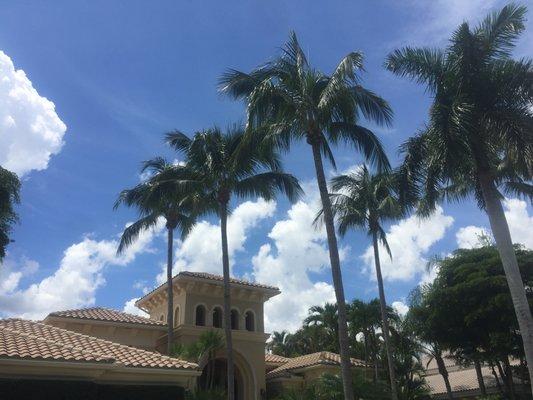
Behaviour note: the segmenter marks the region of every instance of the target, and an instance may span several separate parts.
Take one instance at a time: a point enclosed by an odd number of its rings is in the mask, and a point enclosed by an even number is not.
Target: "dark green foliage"
[[[20,198],[19,194],[21,185],[17,175],[1,167],[0,168],[0,263],[6,255],[6,248],[11,241],[10,234],[12,227],[18,220],[18,216],[13,207],[20,202]]]
[[[419,298],[409,312],[409,318],[418,321],[424,321],[424,325],[416,327],[423,340],[432,339],[449,349],[466,362],[471,361],[474,355],[485,361],[502,360],[509,356],[523,357],[523,352],[518,331],[518,326],[508,286],[497,249],[493,246],[486,246],[476,249],[460,249],[441,261],[437,278],[431,286],[426,287],[422,294],[414,292]],[[533,288],[533,251],[524,250],[517,246],[515,249],[524,285]],[[528,295],[529,304],[533,307],[533,294],[529,290]]]

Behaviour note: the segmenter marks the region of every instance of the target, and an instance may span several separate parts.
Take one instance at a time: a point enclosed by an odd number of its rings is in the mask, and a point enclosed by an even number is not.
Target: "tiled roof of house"
[[[114,363],[127,367],[138,368],[186,369],[195,370],[198,365],[182,360],[162,355],[157,353],[139,349],[77,333],[41,323],[18,319],[0,320],[0,358],[46,360],[69,361]]]
[[[68,318],[72,318],[93,320],[113,322],[130,323],[135,324],[152,325],[167,326],[164,322],[151,319],[115,310],[101,307],[92,307],[94,308],[89,308],[69,310],[53,312],[48,315],[50,316]]]
[[[324,351],[288,359],[286,363],[266,374],[267,378],[271,378],[279,376],[293,370],[319,365],[340,365],[340,355],[333,353]],[[352,358],[352,366],[364,366],[364,362],[358,359]]]
[[[173,277],[173,282],[181,277],[187,277],[203,279],[210,281],[223,282],[223,276],[207,273],[202,272],[198,272],[182,271]],[[234,278],[230,278],[230,283],[235,285],[239,285],[248,286],[254,288],[264,289],[274,291],[279,291],[279,288],[272,286],[248,281]],[[136,304],[148,297],[166,285],[166,282],[165,282],[148,293],[138,300]]]
[[[265,361],[266,363],[281,364],[288,363],[286,362],[290,361],[290,358],[284,357],[279,355],[266,353],[265,356]]]

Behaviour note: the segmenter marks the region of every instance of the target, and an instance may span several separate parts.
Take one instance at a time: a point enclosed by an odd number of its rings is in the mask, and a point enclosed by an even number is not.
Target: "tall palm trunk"
[[[231,314],[230,278],[228,242],[227,237],[227,202],[220,202],[220,220],[221,232],[222,252],[224,301],[224,326],[227,354],[227,374],[228,400],[234,400],[234,395],[235,391],[234,384],[234,365],[232,339]]]
[[[453,400],[453,394],[451,386],[447,369],[443,358],[441,354],[440,350],[436,351],[435,352],[434,357],[438,367],[439,372],[443,378],[445,385],[448,399]]]
[[[372,236],[373,240],[373,245],[376,271],[379,293],[380,305],[382,320],[382,326],[387,356],[388,365],[391,389],[391,396],[392,400],[398,400],[395,369],[392,354],[392,344],[390,343],[389,324],[387,314],[386,301],[381,270],[377,236],[374,231]]]
[[[487,174],[480,174],[480,182],[487,213],[490,223],[492,232],[496,243],[506,276],[518,322],[529,372],[529,378],[531,387],[533,392],[533,320],[524,287],[517,261],[509,229],[503,208],[501,202],[501,197],[489,175]]]
[[[167,290],[167,354],[171,355],[173,344],[173,331],[174,327],[173,308],[173,287],[172,278],[173,256],[173,227],[167,222]]]
[[[486,389],[482,373],[481,365],[476,355],[476,359],[474,361],[475,370],[477,378],[480,391],[482,396],[486,396]]]
[[[332,210],[318,141],[311,140],[310,143],[312,148],[318,186],[322,203],[324,219],[327,235],[332,277],[338,308],[338,331],[341,362],[341,368],[345,400],[354,400],[351,370],[351,363],[349,351],[349,343],[347,327],[347,316],[345,298],[340,265],[340,260]]]

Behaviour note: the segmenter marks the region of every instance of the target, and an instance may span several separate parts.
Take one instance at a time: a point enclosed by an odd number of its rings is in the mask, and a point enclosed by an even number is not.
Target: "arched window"
[[[205,322],[206,312],[205,306],[201,305],[198,305],[196,308],[196,326],[205,326]]]
[[[238,330],[239,328],[239,314],[237,310],[231,310],[231,315],[230,313],[231,321],[231,329]]]
[[[212,317],[212,321],[213,327],[218,328],[222,328],[222,309],[219,307],[215,307],[213,310]]]
[[[255,331],[255,320],[254,315],[252,311],[247,311],[245,315],[245,322],[246,330],[249,331]]]
[[[164,314],[162,314],[159,319],[160,321],[164,322],[165,320]]]
[[[177,327],[179,325],[180,321],[180,310],[179,306],[175,308],[174,315],[174,327]]]

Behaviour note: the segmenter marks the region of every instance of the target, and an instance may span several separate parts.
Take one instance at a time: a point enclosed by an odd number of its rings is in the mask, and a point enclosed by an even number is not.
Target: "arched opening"
[[[161,314],[160,318],[158,319],[163,322],[165,321],[165,319],[164,314]]]
[[[195,320],[195,325],[198,326],[205,326],[206,312],[205,306],[201,305],[199,305],[196,307]]]
[[[253,312],[251,311],[247,311],[245,315],[245,326],[247,331],[251,331],[251,332],[255,331],[255,317]]]
[[[174,314],[174,327],[177,327],[180,323],[180,310],[178,305],[175,309]]]
[[[212,316],[212,323],[213,327],[218,328],[222,328],[222,324],[223,318],[222,310],[220,307],[216,307],[213,309]]]
[[[218,389],[227,390],[227,363],[225,359],[217,358],[218,359],[212,360],[205,365],[200,376],[197,381],[198,388],[204,390]],[[244,400],[246,390],[242,373],[237,365],[234,365],[234,369],[235,377],[234,381],[235,393],[235,400]]]
[[[230,319],[231,317],[231,329],[236,330],[240,329],[239,328],[239,314],[237,310],[231,310]]]

